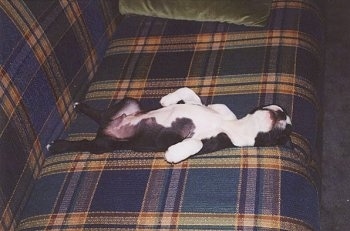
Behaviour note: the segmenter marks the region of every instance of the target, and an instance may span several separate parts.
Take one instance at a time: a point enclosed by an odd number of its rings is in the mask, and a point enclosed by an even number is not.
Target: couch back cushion
[[[119,6],[121,14],[134,14],[172,19],[207,21],[224,22],[250,26],[265,26],[266,23],[269,16],[272,0],[218,0],[214,1],[210,0],[169,0],[171,1],[163,0],[119,0]]]
[[[0,1],[0,102],[0,215],[1,219],[0,230],[13,230],[19,218],[21,210],[24,205],[45,158],[45,145],[60,133],[69,123],[74,116],[71,105],[74,99],[80,96],[94,74],[116,26],[118,17],[118,4],[116,0],[63,1],[26,1]]]

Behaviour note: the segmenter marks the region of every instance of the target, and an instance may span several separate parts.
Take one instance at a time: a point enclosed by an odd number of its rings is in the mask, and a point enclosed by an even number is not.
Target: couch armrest
[[[119,16],[118,11],[118,2],[114,0],[66,1],[0,1],[0,98],[1,102],[0,116],[0,202],[1,230],[13,230],[18,221],[21,210],[24,205],[32,187],[33,181],[40,171],[45,155],[45,145],[55,136],[61,132],[74,116],[71,104],[85,90],[96,71],[98,65],[103,56],[109,41],[116,27]]]

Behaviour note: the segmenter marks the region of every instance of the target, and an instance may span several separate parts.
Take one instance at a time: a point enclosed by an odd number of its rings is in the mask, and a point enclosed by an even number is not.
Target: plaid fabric
[[[12,230],[18,225],[20,215],[33,186],[33,180],[37,178],[44,161],[45,146],[49,141],[58,136],[74,116],[71,105],[73,99],[79,96],[92,78],[104,54],[110,39],[116,27],[117,5],[115,1],[72,1],[68,0],[54,1],[35,0],[31,1],[8,1],[0,0],[0,9],[0,126],[0,230]]]
[[[89,88],[84,100],[94,107],[104,108],[126,96],[140,99],[146,109],[157,108],[160,97],[183,86],[191,87],[200,95],[204,103],[225,103],[240,117],[259,105],[275,103],[284,107],[292,117],[293,127],[292,143],[294,147],[234,148],[197,156],[176,165],[170,165],[163,160],[163,153],[140,153],[128,151],[118,151],[101,155],[93,155],[86,153],[68,153],[47,158],[24,212],[17,230],[158,230],[319,230],[319,186],[320,181],[319,164],[320,95],[322,43],[322,17],[316,4],[310,0],[283,1],[275,0],[267,28],[251,28],[221,23],[205,23],[169,20],[137,16],[127,16],[121,23]],[[72,140],[94,137],[97,126],[80,114],[78,119],[74,121],[64,135]]]

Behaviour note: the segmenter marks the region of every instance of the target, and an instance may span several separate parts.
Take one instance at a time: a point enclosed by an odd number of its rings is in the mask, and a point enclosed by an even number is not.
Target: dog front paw
[[[170,163],[178,163],[184,160],[197,153],[202,149],[203,145],[203,144],[200,140],[192,139],[186,139],[181,142],[173,145],[169,147],[167,151],[165,153],[165,160]]]
[[[184,156],[181,154],[177,152],[174,152],[174,150],[170,150],[166,151],[166,152],[164,157],[167,162],[171,164],[176,164],[188,158],[188,156]]]
[[[162,97],[160,101],[160,104],[164,107],[165,107],[176,104],[181,100],[178,96],[177,94],[173,93],[169,93],[169,94]]]

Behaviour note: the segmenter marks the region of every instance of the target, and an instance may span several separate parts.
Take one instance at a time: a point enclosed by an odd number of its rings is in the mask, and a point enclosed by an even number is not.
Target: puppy
[[[156,151],[165,151],[165,159],[170,163],[178,163],[195,154],[211,152],[234,146],[270,146],[287,144],[291,131],[291,119],[281,107],[274,105],[259,107],[239,120],[227,106],[221,104],[215,104],[206,106],[202,104],[200,98],[190,89],[185,87],[165,96],[160,100],[161,108],[156,110],[148,111],[142,111],[137,100],[130,98],[126,98],[104,111],[94,109],[83,103],[75,103],[75,109],[85,114],[100,125],[95,139],[77,141],[57,140],[48,145],[47,149],[54,154],[66,152],[80,151],[93,153],[97,154],[117,150],[131,150],[143,152]],[[181,100],[183,104],[178,104]]]

